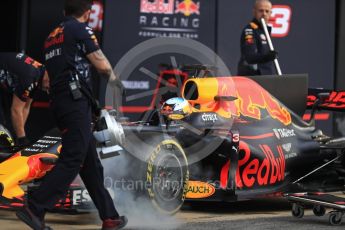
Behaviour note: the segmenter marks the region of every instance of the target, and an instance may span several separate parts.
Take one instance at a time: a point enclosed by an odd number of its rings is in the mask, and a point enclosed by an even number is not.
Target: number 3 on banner
[[[103,10],[103,5],[99,2],[95,1],[93,5],[92,6],[92,10],[90,16],[89,22],[88,24],[93,30],[97,31],[101,31],[102,29]]]
[[[272,37],[285,37],[288,35],[290,28],[290,23],[292,12],[291,8],[287,5],[273,5],[272,10],[272,14],[271,16],[269,25],[272,26],[272,31],[271,33]]]

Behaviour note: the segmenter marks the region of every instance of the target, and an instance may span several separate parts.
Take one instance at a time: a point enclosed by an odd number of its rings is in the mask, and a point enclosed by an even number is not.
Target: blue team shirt
[[[51,32],[45,42],[44,47],[45,63],[50,79],[51,87],[57,86],[65,83],[70,80],[66,73],[70,72],[78,74],[80,80],[84,81],[89,84],[91,76],[90,69],[91,65],[86,55],[100,49],[95,35],[91,28],[84,23],[79,22],[73,17],[66,17],[64,21],[56,28]]]
[[[8,52],[0,52],[0,83],[2,87],[8,90],[13,93],[19,98],[23,101],[27,101],[28,98],[32,98],[33,94],[37,87],[39,81],[43,76],[45,71],[45,67],[40,63],[28,56],[22,53]]]
[[[269,47],[268,42],[263,29],[260,22],[255,19],[253,19],[251,23],[246,26],[243,30],[241,36],[241,57],[238,66],[238,75],[244,76],[257,75],[271,75],[276,73],[274,68],[273,61],[267,61],[266,56],[270,51]],[[268,27],[269,32],[271,31],[271,27]]]

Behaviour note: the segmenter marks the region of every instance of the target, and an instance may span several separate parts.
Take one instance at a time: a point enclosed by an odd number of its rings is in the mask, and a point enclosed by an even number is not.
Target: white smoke
[[[114,198],[115,205],[120,215],[126,215],[129,220],[128,227],[136,229],[175,229],[181,224],[175,217],[166,215],[154,209],[150,201],[146,199],[142,196],[140,197],[135,193],[135,189],[142,188],[145,184],[142,178],[146,175],[140,175],[147,172],[139,169],[137,162],[141,160],[128,155],[129,153],[123,152],[118,156],[102,160],[103,168],[104,166],[105,185],[108,189]],[[136,149],[140,149],[142,155],[151,153],[153,146],[143,144],[140,146],[135,146]]]

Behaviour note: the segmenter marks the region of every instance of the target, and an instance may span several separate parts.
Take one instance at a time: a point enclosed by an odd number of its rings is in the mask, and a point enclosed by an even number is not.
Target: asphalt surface
[[[331,226],[328,222],[328,214],[322,217],[318,217],[314,216],[311,209],[305,210],[305,216],[301,219],[295,218],[291,216],[291,204],[283,199],[274,200],[268,199],[263,200],[247,201],[227,204],[215,203],[208,203],[186,204],[181,211],[172,217],[153,216],[144,211],[138,215],[129,215],[129,225],[124,229],[162,229],[177,230],[188,229],[193,230],[200,229],[204,230],[211,229],[248,229],[252,230],[261,229],[330,229],[344,229],[345,225],[345,216],[344,221],[340,226]],[[95,213],[89,213],[87,214],[70,215],[54,214],[48,214],[46,218],[47,223],[55,230],[82,229],[100,229],[100,222]],[[0,211],[0,229],[7,230],[30,229],[16,219],[14,212],[8,211]]]

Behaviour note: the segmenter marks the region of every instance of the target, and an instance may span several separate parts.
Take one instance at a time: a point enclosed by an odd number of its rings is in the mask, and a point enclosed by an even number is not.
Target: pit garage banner
[[[232,75],[237,74],[237,65],[240,55],[240,35],[243,28],[252,18],[252,10],[254,1],[232,0],[136,0],[129,1],[123,0],[113,1],[106,0],[104,6],[105,15],[103,29],[103,47],[113,66],[130,50],[137,45],[152,38],[163,37],[188,38],[200,42],[217,53],[228,67]],[[320,0],[272,0],[273,8],[272,19],[270,23],[273,28],[272,33],[274,46],[279,53],[279,59],[283,74],[296,74],[307,73],[309,77],[309,87],[333,88],[334,79],[335,29],[335,0],[324,1]],[[147,76],[138,70],[137,73],[133,73],[129,79],[123,79],[129,96],[149,90],[154,90],[158,81]],[[163,55],[150,60],[146,68],[156,75],[160,73],[159,65],[165,63],[171,63],[171,59]],[[151,102],[153,94],[136,100],[125,101],[124,106],[146,106]],[[176,57],[177,64],[189,64],[195,60],[184,57]],[[143,111],[134,109],[130,112],[140,113]]]
[[[252,18],[252,10],[254,1],[228,0],[136,0],[129,1],[123,0],[113,1],[105,0],[105,22],[103,34],[104,38],[103,47],[113,65],[128,51],[136,45],[148,39],[156,37],[177,37],[194,39],[204,44],[216,52],[228,66],[234,75],[237,71],[237,65],[240,55],[240,35],[243,28]],[[272,34],[274,46],[279,53],[279,60],[284,74],[296,74],[305,73],[309,74],[311,87],[333,88],[335,47],[336,1],[310,0],[301,1],[297,0],[273,0],[273,10],[271,23],[273,27]]]
[[[197,41],[212,50],[216,50],[216,42],[215,38],[216,28],[216,1],[202,0],[134,0],[130,2],[126,0],[113,1],[109,0],[105,2],[105,14],[103,32],[103,48],[113,67],[131,50],[139,46],[144,42],[154,38],[179,38]],[[127,114],[136,112],[137,116],[132,114],[134,120],[139,118],[141,113],[151,106],[154,95],[154,91],[157,86],[157,80],[162,70],[171,69],[172,66],[179,67],[184,64],[207,64],[196,60],[195,56],[186,54],[166,52],[161,52],[156,55],[151,55],[147,46],[142,48],[149,52],[139,52],[141,55],[145,55],[139,63],[135,63],[132,59],[131,73],[125,76],[120,76],[122,81],[126,88],[126,98],[123,99],[121,110]],[[152,50],[156,48],[160,45],[153,44]]]

